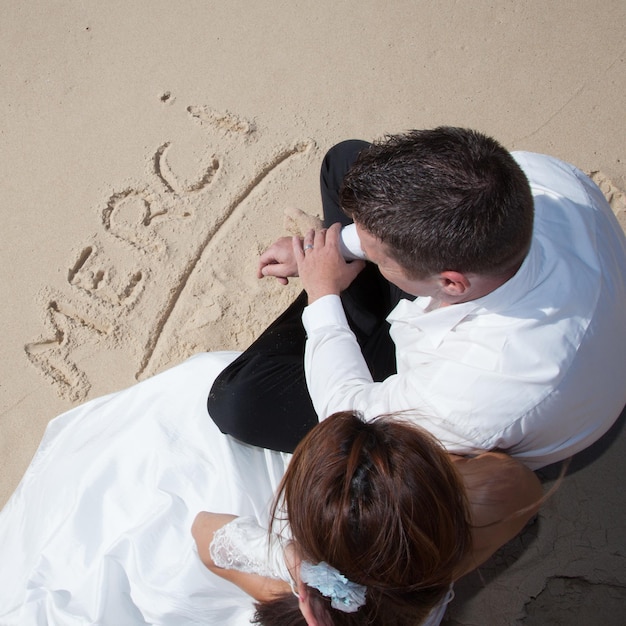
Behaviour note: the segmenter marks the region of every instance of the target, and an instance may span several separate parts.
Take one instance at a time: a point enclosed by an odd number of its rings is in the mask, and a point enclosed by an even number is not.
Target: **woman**
[[[338,413],[316,426],[297,448],[279,489],[293,537],[293,550],[283,573],[297,591],[298,601],[287,587],[278,599],[270,598],[259,606],[259,617],[265,623],[277,623],[289,605],[300,606],[309,623],[374,624],[418,624],[447,593],[460,565],[471,547],[469,512],[461,479],[445,451],[423,431],[395,419],[385,418],[366,423],[351,413]],[[334,609],[331,598],[303,582],[301,562],[318,567],[325,562],[363,592],[345,606],[340,583]],[[200,556],[216,572],[215,565],[208,550],[213,530],[210,515],[200,515],[193,526]],[[219,549],[212,543],[213,553],[223,551],[224,539],[218,534]],[[232,566],[234,550],[227,550],[231,558],[221,559]],[[280,542],[274,541],[274,550],[282,550]],[[267,587],[261,596],[271,596]]]
[[[93,400],[64,414],[50,423],[39,449],[14,495],[0,514],[0,622],[3,626],[86,624],[185,626],[195,624],[248,624],[254,612],[253,600],[241,589],[206,569],[199,558],[189,529],[200,510],[249,517],[266,529],[270,521],[270,504],[286,468],[290,456],[242,444],[221,433],[206,414],[206,398],[215,376],[234,358],[234,353],[199,354],[182,364],[126,390]],[[317,558],[290,517],[297,554],[315,565]],[[370,584],[363,572],[346,568],[345,575]],[[290,516],[296,508],[285,486],[285,499]],[[444,574],[441,585],[450,580],[449,572]],[[310,478],[320,473],[304,470]]]
[[[451,583],[486,556],[480,530],[476,529],[477,551],[472,550],[471,508],[467,501],[462,474],[468,475],[478,516],[485,497],[499,498],[494,483],[485,488],[493,471],[503,470],[511,479],[518,466],[503,455],[491,454],[457,470],[455,461],[429,433],[396,417],[386,416],[366,423],[350,411],[331,416],[314,428],[299,445],[280,485],[273,511],[274,524],[287,520],[293,541],[280,540],[283,533],[269,535],[250,520],[203,512],[198,515],[192,528],[200,556],[209,569],[236,584],[260,600],[256,617],[258,623],[295,626],[302,624],[363,624],[392,626],[396,624],[438,624],[449,600]],[[528,498],[539,498],[539,493],[527,493]]]

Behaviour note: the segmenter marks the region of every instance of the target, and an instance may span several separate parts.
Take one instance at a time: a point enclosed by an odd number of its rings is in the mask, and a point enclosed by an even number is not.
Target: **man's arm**
[[[298,269],[293,250],[292,237],[281,237],[275,242],[260,256],[258,265],[257,274],[257,278],[274,277],[283,285],[287,285],[289,278],[298,277]]]
[[[400,414],[422,426],[441,441],[448,451],[460,454],[477,454],[493,448],[491,441],[503,428],[502,422],[486,419],[472,411],[472,394],[455,394],[454,380],[445,379],[442,373],[449,365],[446,359],[436,359],[427,354],[419,355],[414,367],[406,367],[399,373],[390,376],[381,382],[374,382],[357,340],[348,324],[339,297],[330,295],[318,299],[304,309],[302,320],[307,335],[304,364],[307,385],[317,416],[322,419],[338,411],[351,410],[359,411],[367,419],[383,414],[394,413]],[[461,364],[453,372],[460,377],[473,375],[471,370]],[[455,415],[465,415],[464,419],[448,419],[446,412],[451,406]]]
[[[292,239],[293,253],[304,289],[307,293],[309,306],[304,310],[303,323],[308,336],[305,351],[305,372],[308,389],[316,411],[320,420],[339,410],[358,410],[367,415],[376,415],[404,409],[425,409],[415,406],[415,394],[405,394],[406,383],[394,375],[382,383],[374,383],[362,352],[345,316],[339,295],[352,281],[365,265],[363,261],[346,262],[343,258],[339,241],[340,225],[336,224],[327,230],[307,232],[302,241],[296,238]],[[393,404],[388,400],[393,397]]]
[[[363,261],[346,262],[340,252],[339,237],[339,225],[335,224],[326,231],[308,231],[302,242],[294,237],[293,248],[299,274],[309,302],[302,319],[307,335],[304,360],[306,381],[313,404],[320,420],[340,410],[358,410],[366,417],[393,412],[408,411],[430,431],[452,446],[452,451],[464,453],[483,451],[467,443],[467,436],[446,432],[436,427],[437,412],[424,398],[421,390],[425,382],[420,372],[413,372],[409,375],[394,375],[381,382],[374,382],[368,366],[345,315],[339,295],[352,281],[365,265]]]
[[[338,295],[348,287],[365,266],[364,261],[359,259],[350,261],[344,258],[341,243],[341,224],[335,223],[330,228],[316,231],[310,230],[301,241],[297,236],[292,239],[293,254],[297,265],[297,270],[308,296],[309,304],[326,295]]]
[[[260,257],[257,272],[257,278],[274,277],[283,285],[289,284],[287,279],[298,276],[298,267],[293,246],[293,237],[281,237],[272,244]],[[339,236],[338,245],[341,256],[346,260],[356,260],[364,258],[354,224],[350,224],[342,229]],[[297,238],[301,243],[303,238]]]

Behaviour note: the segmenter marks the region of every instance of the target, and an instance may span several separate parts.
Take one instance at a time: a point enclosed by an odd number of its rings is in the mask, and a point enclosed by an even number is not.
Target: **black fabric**
[[[276,450],[291,452],[302,438],[318,421],[304,379],[303,355],[306,336],[301,321],[302,312],[307,303],[307,295],[303,291],[293,304],[260,335],[258,339],[217,377],[211,389],[208,400],[209,414],[223,433],[229,434],[244,442]]]
[[[300,318],[307,303],[306,293],[302,292],[283,314],[267,328],[253,344],[218,376],[209,394],[208,403],[209,414],[221,431],[249,444],[291,453],[301,439],[318,421],[305,382],[303,357],[306,335]],[[368,263],[365,268],[341,296],[342,303],[351,328],[355,334],[374,380],[381,381],[395,373],[395,348],[389,334],[389,326],[385,318],[402,297],[412,298],[384,279],[374,264]],[[338,222],[347,225],[352,221],[340,210],[338,194],[343,177],[360,152],[370,144],[362,141],[350,140],[334,146],[327,154],[322,164],[320,179],[325,226]]]

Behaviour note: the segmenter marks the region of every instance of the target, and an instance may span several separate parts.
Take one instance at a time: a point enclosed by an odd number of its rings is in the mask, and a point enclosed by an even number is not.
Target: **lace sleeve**
[[[258,525],[254,517],[238,517],[216,531],[209,548],[212,560],[218,567],[246,572],[290,582],[291,578],[284,557],[285,539],[275,534],[269,535],[266,529]]]

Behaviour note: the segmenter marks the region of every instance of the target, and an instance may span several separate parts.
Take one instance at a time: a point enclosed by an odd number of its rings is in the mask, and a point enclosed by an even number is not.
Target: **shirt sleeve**
[[[429,399],[429,372],[428,367],[418,373],[392,375],[383,382],[374,382],[356,339],[349,326],[339,297],[335,295],[326,295],[305,308],[302,319],[307,335],[305,351],[305,376],[314,407],[320,420],[336,412],[350,410],[359,411],[367,420],[382,414],[399,413],[425,428],[441,441],[448,451],[463,454],[472,454],[483,450],[483,437],[474,433],[470,434],[457,424],[441,416]]]
[[[340,249],[343,257],[347,260],[365,259],[365,255],[361,248],[360,241],[354,224],[349,224],[342,229],[340,237]]]
[[[306,308],[303,313],[303,322],[307,335],[305,350],[305,376],[314,407],[320,420],[337,411],[355,409],[359,397],[377,385],[373,380],[355,337],[348,324],[339,296],[328,295],[318,299]]]

